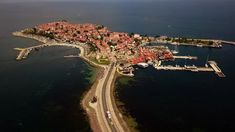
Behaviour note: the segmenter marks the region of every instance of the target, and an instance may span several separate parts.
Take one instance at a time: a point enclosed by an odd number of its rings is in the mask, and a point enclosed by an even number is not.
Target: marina
[[[204,67],[200,67],[193,65],[188,66],[190,65],[179,66],[181,65],[172,66],[174,65],[167,65],[165,66],[161,65],[161,61],[158,61],[158,62],[154,64],[154,67],[158,70],[164,70],[179,71],[184,71],[199,72],[214,72],[220,77],[226,77],[218,66],[216,62],[214,61],[208,61],[208,62],[210,66],[209,68],[207,65]]]
[[[17,57],[16,56],[16,60],[20,61],[21,60],[26,59],[28,55],[29,55],[32,50],[39,50],[40,48],[54,46],[59,46],[70,47],[74,48],[81,49],[81,46],[74,44],[58,43],[54,43],[52,44],[44,44],[30,47],[26,48],[15,48],[13,49],[18,50],[20,51]],[[66,57],[79,57],[79,55],[70,55],[68,56],[63,56]],[[81,51],[82,53],[82,50]]]
[[[220,77],[226,77],[222,71],[218,66],[216,62],[214,61],[208,61],[209,65],[212,67],[216,74]]]
[[[139,131],[167,131],[171,132],[208,131],[235,131],[233,116],[235,108],[233,106],[235,99],[233,85],[235,72],[233,68],[235,61],[233,44],[221,43],[222,48],[214,48],[203,46],[196,42],[191,45],[173,45],[166,43],[154,43],[149,45],[157,48],[149,48],[144,42],[154,41],[156,37],[163,35],[171,37],[183,37],[219,39],[231,41],[235,41],[234,28],[234,1],[178,1],[124,2],[61,2],[32,2],[10,2],[15,0],[1,0],[1,16],[2,20],[1,37],[0,67],[1,77],[1,96],[2,105],[1,126],[0,131],[102,131],[99,126],[110,128],[117,127],[120,123],[135,128]],[[32,35],[25,38],[12,36],[12,31],[18,31],[27,27],[31,28],[42,24],[44,25],[38,33],[45,36],[55,37],[55,42],[73,43],[73,40],[87,42],[86,39],[93,43],[79,44],[87,54],[79,55],[80,49],[59,46],[27,49],[38,44],[51,44],[52,40],[43,37]],[[117,58],[117,63],[130,63],[129,59],[138,57],[132,66],[125,65],[116,68],[119,73],[114,75],[118,77],[111,77],[115,68],[100,70],[93,64],[103,62],[110,57],[110,64]],[[188,68],[188,71],[180,70],[158,70],[154,67],[155,61],[161,61],[160,66],[168,66]],[[51,22],[65,18],[73,23],[55,26],[47,25],[43,22]],[[197,56],[198,60],[168,57],[171,55],[165,51],[170,51],[173,56]],[[101,24],[98,31],[90,25],[74,27],[75,22],[81,25],[88,23]],[[135,33],[140,33],[143,38],[135,39],[137,45],[132,43]],[[89,52],[94,50],[105,51],[97,57]],[[226,75],[226,78],[219,78],[214,70],[221,71]],[[212,71],[204,71],[190,70],[196,67],[212,69]],[[141,62],[147,63],[149,68],[141,68],[136,65]],[[213,65],[215,69],[208,63],[208,60],[214,60],[219,69]],[[115,115],[127,121],[114,122]],[[106,33],[106,28],[101,29],[103,24],[111,29]],[[85,46],[99,46],[91,50]],[[123,33],[134,33],[130,38]],[[141,51],[137,49],[138,46],[147,48]],[[107,105],[110,101],[114,101],[111,105]],[[90,65],[89,60],[95,63]],[[93,98],[93,104],[89,103]],[[116,32],[121,32],[119,36]],[[166,45],[170,49],[165,49]],[[97,108],[97,113],[93,108]]]

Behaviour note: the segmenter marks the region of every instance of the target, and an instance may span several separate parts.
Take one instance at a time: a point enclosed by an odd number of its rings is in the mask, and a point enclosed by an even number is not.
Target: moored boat
[[[139,63],[136,65],[142,68],[145,68],[149,66],[147,63]]]

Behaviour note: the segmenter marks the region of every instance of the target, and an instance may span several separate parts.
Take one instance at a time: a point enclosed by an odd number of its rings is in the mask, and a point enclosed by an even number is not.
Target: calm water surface
[[[143,34],[156,35],[184,36],[188,37],[207,38],[214,38],[230,40],[234,40],[235,18],[234,16],[235,10],[233,1],[221,2],[188,2],[184,0],[175,2],[139,2],[135,3],[129,2],[111,2],[107,3],[103,2],[89,3],[91,2],[59,3],[48,2],[7,4],[0,4],[0,14],[1,20],[0,29],[0,100],[1,104],[0,115],[0,131],[6,132],[47,131],[63,132],[72,131],[90,131],[89,125],[80,107],[80,99],[83,92],[89,87],[94,69],[90,67],[80,59],[63,59],[64,55],[75,54],[79,51],[69,48],[46,48],[34,53],[26,60],[20,62],[14,61],[17,54],[12,48],[19,47],[25,47],[40,44],[35,41],[11,36],[11,32],[38,24],[48,22],[65,19],[75,23],[83,23],[87,22],[101,24],[107,26],[114,31],[135,32]],[[229,129],[234,131],[234,117],[235,117],[233,79],[235,74],[234,67],[234,54],[235,47],[229,46],[225,46],[222,50],[212,49],[207,49],[189,48],[185,47],[179,48],[181,54],[199,55],[199,60],[193,63],[199,65],[204,65],[208,53],[211,59],[215,59],[228,77],[224,79],[220,79],[212,73],[165,72],[156,70],[151,68],[136,71],[136,76],[126,85],[117,82],[117,91],[119,94],[119,99],[126,104],[125,106],[131,115],[136,118],[141,131],[149,131],[156,130],[166,132],[170,131],[174,132],[179,131],[225,131]],[[175,63],[188,64],[193,62],[179,61]]]

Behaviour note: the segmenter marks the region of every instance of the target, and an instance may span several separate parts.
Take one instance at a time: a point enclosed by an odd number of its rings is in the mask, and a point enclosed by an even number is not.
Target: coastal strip
[[[161,66],[161,61],[173,61],[176,59],[187,59],[196,60],[198,57],[190,56],[174,56],[177,52],[172,51],[166,46],[158,46],[150,47],[151,43],[161,43],[202,47],[221,48],[222,41],[214,40],[179,38],[171,38],[162,36],[158,37],[150,37],[132,33],[120,32],[115,32],[108,30],[106,26],[87,23],[83,24],[75,24],[64,21],[57,21],[59,22],[54,22],[38,25],[32,28],[28,28],[19,32],[13,32],[14,36],[29,38],[42,42],[43,44],[26,48],[16,48],[14,49],[20,51],[16,59],[18,61],[26,59],[31,52],[39,50],[41,48],[51,46],[63,46],[80,49],[80,55],[75,55],[63,56],[66,58],[75,57],[79,57],[91,65],[95,67],[99,68],[99,73],[94,84],[81,101],[81,105],[88,115],[92,130],[99,132],[130,132],[130,126],[125,125],[122,115],[116,106],[113,96],[112,84],[114,81],[116,73],[129,77],[133,77],[134,66],[136,65],[143,68],[153,65],[158,70],[183,70],[196,72],[203,71],[215,71],[218,75],[222,76],[222,72],[215,63],[210,65],[212,68],[205,64],[205,67],[187,66],[182,67],[178,66]]]
[[[40,36],[24,34],[20,32],[14,32],[13,35],[15,36],[28,38],[37,40],[38,41],[43,43],[43,44],[26,48],[15,48],[16,50],[20,50],[20,54],[18,55],[17,60],[27,59],[26,58],[31,51],[37,49],[37,48],[41,48],[49,46],[66,46],[74,48],[79,48],[81,52],[80,53],[80,57],[91,65],[100,68],[101,73],[100,73],[95,82],[90,89],[86,94],[82,100],[81,103],[82,107],[86,112],[89,118],[89,120],[92,130],[96,132],[108,132],[115,131],[119,132],[129,131],[129,127],[125,126],[125,130],[120,122],[120,118],[116,117],[120,115],[120,113],[117,114],[118,109],[113,108],[114,104],[116,107],[115,101],[111,100],[113,93],[111,93],[111,85],[114,79],[114,76],[116,72],[116,66],[113,62],[111,65],[106,66],[98,64],[92,61],[86,57],[85,49],[84,47],[77,44],[60,43]],[[92,104],[91,101],[93,97],[97,97],[98,99],[97,103]],[[107,118],[107,111],[110,111],[112,118]],[[105,72],[108,70],[110,72]]]

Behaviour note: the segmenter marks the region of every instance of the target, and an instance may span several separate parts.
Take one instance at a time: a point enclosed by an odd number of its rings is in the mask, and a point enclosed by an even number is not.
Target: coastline
[[[13,32],[12,34],[13,36],[27,38],[35,40],[40,42],[44,44],[49,43],[47,44],[60,43],[54,40],[49,39],[38,35],[25,34],[20,31],[16,31],[18,32]],[[95,67],[103,68],[102,66],[93,62],[86,57],[85,48],[77,44],[75,45],[79,46],[80,52],[81,50],[80,57],[81,58],[85,61],[91,65]]]
[[[96,115],[96,113],[93,108],[92,108],[89,106],[90,96],[93,92],[94,95],[96,88],[96,87],[98,83],[99,79],[97,76],[95,80],[91,85],[89,89],[88,87],[87,89],[83,94],[81,97],[80,104],[82,108],[86,114],[86,117],[89,122],[91,129],[96,132],[101,132],[101,129],[99,125],[97,124],[98,120],[95,115]],[[47,38],[36,35],[32,35],[24,34],[23,33],[19,31],[20,32],[13,32],[12,35],[17,37],[21,37],[35,40],[41,42],[43,44],[48,43],[52,43],[57,42],[47,39]],[[84,52],[80,56],[80,58],[91,66],[97,69],[97,73],[101,71],[102,71],[102,67],[101,67],[88,59],[84,56]],[[83,50],[85,49],[80,49],[84,47],[79,46],[82,47],[79,49],[85,51]]]
[[[97,124],[98,121],[97,114],[94,108],[92,107],[90,102],[92,98],[95,94],[96,92],[97,86],[101,77],[102,77],[103,71],[105,70],[105,66],[97,64],[88,59],[86,56],[84,47],[80,46],[79,47],[79,48],[81,52],[80,54],[80,58],[81,58],[89,65],[97,69],[96,78],[94,82],[93,81],[89,88],[87,88],[86,92],[85,90],[81,98],[80,104],[82,108],[86,113],[86,118],[89,122],[91,130],[97,132],[102,132],[102,130],[98,123]],[[125,131],[129,132],[130,131],[129,127],[126,123],[123,118],[120,118],[120,115],[124,115],[123,114],[119,109],[116,103],[116,100],[114,94],[115,90],[114,89],[114,85],[116,81],[117,75],[116,69],[115,72],[114,78],[111,83],[111,101],[114,106],[114,110],[116,114],[117,111],[118,115],[117,118],[120,120],[122,120],[122,126],[124,126],[125,130]],[[35,35],[25,34],[21,32],[13,32],[12,35],[18,37],[22,37],[32,39],[40,42],[43,44],[49,43],[47,44],[57,43],[59,43],[54,40],[51,40],[47,38],[41,36]]]
[[[51,40],[47,38],[41,36],[30,34],[25,34],[21,32],[23,31],[17,31],[12,33],[13,36],[27,38],[35,40],[45,44],[46,43],[50,43],[57,42],[55,40]]]
[[[119,120],[122,120],[122,125],[126,128],[127,132],[139,132],[139,130],[137,129],[138,125],[134,118],[130,116],[126,111],[125,113],[125,108],[122,107],[124,106],[120,106],[120,102],[122,105],[123,103],[119,101],[119,98],[118,100],[116,93],[117,95],[116,91],[117,87],[116,88],[116,83],[118,79],[118,78],[123,77],[127,77],[129,76],[125,76],[116,72],[112,83],[111,86],[111,90],[112,96],[111,94],[111,99],[114,105],[114,109],[116,112],[114,113],[119,113],[119,117],[118,115]],[[137,126],[133,126],[133,124],[137,125]]]
[[[97,69],[97,71],[95,81],[89,86],[91,87],[88,87],[86,91],[84,91],[83,95],[81,97],[80,104],[85,113],[87,119],[90,125],[90,129],[91,127],[92,131],[97,132],[102,132],[101,128],[100,127],[97,122],[98,122],[98,121],[95,110],[89,105],[89,103],[94,94],[95,94],[97,85],[98,85],[99,77],[98,79],[99,72],[100,74],[103,69],[102,68],[96,67],[92,65],[90,65]]]
[[[97,88],[103,75],[105,70],[107,70],[105,65],[101,65],[96,63],[89,59],[86,53],[86,48],[81,45],[79,45],[83,43],[72,43],[77,45],[80,50],[80,58],[93,67],[97,70],[95,81],[91,83],[90,87],[86,89],[83,93],[81,97],[80,104],[82,108],[86,114],[86,118],[89,122],[91,130],[97,132],[101,132],[105,130],[102,128],[104,124],[98,124],[103,121],[100,120],[101,116],[97,112],[100,107],[98,103],[93,104],[89,102],[97,95]],[[111,82],[110,89],[110,93],[111,99],[110,97],[111,106],[113,106],[114,116],[116,113],[116,117],[119,122],[120,122],[120,126],[122,126],[124,131],[126,132],[135,131],[133,132],[139,131],[138,129],[138,125],[135,119],[129,115],[122,104],[124,102],[120,102],[116,95],[116,88],[115,84],[116,84],[118,78],[125,75],[119,72],[119,70],[115,69],[115,71],[114,76],[110,82]],[[53,44],[60,43],[59,41],[53,40],[37,35],[25,34],[21,32],[16,32],[12,33],[14,36],[28,38],[36,40],[42,43],[43,44]],[[105,113],[99,112],[103,115],[107,114]],[[64,43],[68,45],[71,43]],[[104,115],[102,118],[106,118]]]

